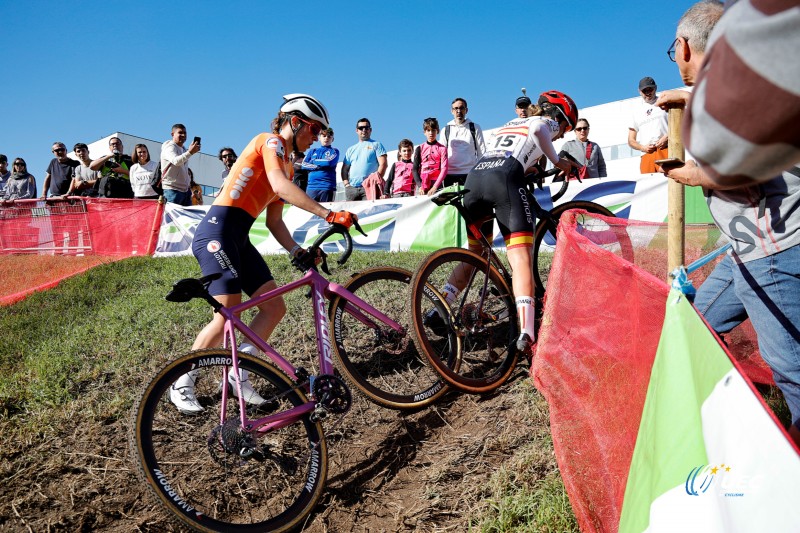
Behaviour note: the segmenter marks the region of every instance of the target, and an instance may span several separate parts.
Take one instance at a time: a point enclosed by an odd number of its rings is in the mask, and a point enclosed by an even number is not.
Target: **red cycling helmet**
[[[578,118],[578,109],[571,97],[559,91],[551,90],[541,94],[538,101],[539,106],[548,103],[559,109],[561,113],[568,123],[569,127],[566,131],[571,131],[576,125]]]

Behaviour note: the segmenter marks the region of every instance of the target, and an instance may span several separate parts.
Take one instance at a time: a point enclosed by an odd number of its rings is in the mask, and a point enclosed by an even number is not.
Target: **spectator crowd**
[[[366,117],[356,121],[356,142],[342,153],[333,146],[335,132],[330,127],[323,130],[318,137],[319,145],[306,153],[292,152],[290,156],[294,171],[293,181],[317,201],[329,202],[334,200],[337,187],[337,168],[341,162],[341,181],[348,201],[435,194],[441,188],[464,183],[468,173],[487,149],[482,128],[467,117],[467,101],[459,96],[451,104],[452,119],[441,128],[437,118],[429,117],[422,121],[423,140],[416,145],[406,137],[398,143],[397,161],[389,162],[384,144],[373,138],[372,122]],[[119,198],[156,199],[163,195],[165,201],[185,206],[203,204],[202,187],[196,182],[188,163],[201,149],[200,136],[187,144],[186,126],[176,123],[171,130],[171,138],[163,143],[160,158],[153,161],[146,145],[136,143],[130,155],[126,154],[121,138],[109,138],[108,153],[92,159],[87,143],[78,142],[72,147],[76,160],[67,155],[67,146],[59,141],[52,144],[53,157],[45,172],[41,190],[21,157],[15,158],[10,165],[6,155],[0,153],[0,201],[77,196]],[[583,118],[576,131],[576,138],[565,144],[564,149],[586,166],[583,176],[587,178],[606,177],[605,162],[599,146],[588,140],[589,123]],[[224,167],[221,177],[224,182],[237,159],[235,149],[224,146],[217,155]],[[650,145],[638,144],[636,140],[650,134],[648,129],[639,135],[636,117],[632,118],[629,145],[650,154]],[[653,104],[657,95],[641,84],[653,78],[645,78],[640,85],[640,93],[648,106],[662,114],[666,126],[666,114]],[[516,99],[515,113],[524,118],[531,101],[526,95]]]

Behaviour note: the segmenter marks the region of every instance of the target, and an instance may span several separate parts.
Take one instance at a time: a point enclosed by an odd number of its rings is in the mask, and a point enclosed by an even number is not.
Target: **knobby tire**
[[[437,401],[448,389],[437,373],[431,368],[413,341],[407,312],[411,272],[394,267],[379,267],[362,272],[350,279],[345,288],[385,315],[403,326],[404,332],[397,332],[382,322],[363,312],[369,324],[364,324],[348,311],[349,302],[338,296],[332,303],[332,320],[334,335],[334,347],[338,357],[339,369],[348,381],[367,398],[377,404],[392,409],[404,410],[425,407]]]
[[[229,392],[226,405],[222,405],[221,382],[223,366],[232,364],[230,352],[222,349],[205,349],[191,352],[168,364],[149,383],[134,406],[131,451],[137,470],[159,502],[175,518],[196,531],[257,531],[284,532],[298,528],[312,511],[323,492],[328,468],[327,448],[321,423],[310,422],[308,413],[285,427],[255,437],[259,460],[252,457],[245,459],[230,449],[239,445],[240,412],[238,399]],[[295,389],[291,379],[271,363],[240,351],[239,366],[250,372],[250,382],[263,398],[271,400],[261,407],[248,407],[248,416],[255,419],[307,403],[304,392]],[[182,415],[169,400],[169,389],[175,379],[193,369],[197,369],[196,396],[205,410],[197,415]],[[222,420],[231,421],[225,439],[219,429]]]
[[[431,253],[422,263],[411,281],[412,303],[410,311],[415,341],[431,364],[447,383],[464,392],[476,394],[488,392],[502,385],[513,372],[518,357],[516,346],[518,328],[514,295],[501,273],[492,265],[488,271],[489,282],[483,303],[481,303],[487,260],[472,251],[459,248],[448,248]],[[475,268],[475,274],[471,282],[449,306],[445,303],[442,290],[450,274],[458,268],[461,273]],[[445,328],[430,319],[434,308],[439,316],[446,315]],[[449,361],[447,356],[456,345],[458,349],[455,363]]]

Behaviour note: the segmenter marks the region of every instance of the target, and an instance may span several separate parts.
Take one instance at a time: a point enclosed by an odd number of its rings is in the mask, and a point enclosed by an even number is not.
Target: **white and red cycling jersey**
[[[559,158],[551,140],[559,134],[559,124],[548,117],[538,117],[518,118],[510,121],[493,132],[486,143],[486,151],[474,168],[479,171],[490,167],[493,161],[510,157],[517,159],[523,168],[527,172],[543,154],[553,163],[558,162]]]

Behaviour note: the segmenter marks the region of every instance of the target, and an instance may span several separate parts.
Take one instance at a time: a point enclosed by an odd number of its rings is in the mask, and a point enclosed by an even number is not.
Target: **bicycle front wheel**
[[[407,310],[411,272],[394,267],[380,267],[357,274],[345,285],[346,289],[386,316],[403,326],[403,331],[397,332],[378,319],[357,308],[341,297],[337,297],[332,304],[333,312],[332,320],[336,350],[341,370],[351,384],[373,402],[390,409],[413,409],[427,406],[438,400],[448,389],[439,376],[426,362],[414,343],[409,330]]]
[[[200,531],[261,531],[280,532],[293,530],[310,514],[323,491],[328,468],[327,449],[321,424],[310,421],[309,414],[288,418],[285,426],[262,435],[241,428],[239,399],[230,393],[223,405],[220,385],[223,367],[231,365],[231,352],[220,349],[208,349],[191,352],[166,366],[146,387],[135,406],[131,442],[132,454],[138,471],[163,507],[182,523]],[[250,384],[265,401],[260,407],[249,407],[249,417],[258,418],[284,412],[307,402],[304,393],[296,388],[289,377],[272,364],[240,352],[239,367],[247,371]],[[195,396],[205,410],[196,415],[181,414],[170,401],[170,388],[177,379],[190,371],[195,377]]]
[[[533,258],[534,264],[533,274],[536,294],[540,298],[544,295],[553,259],[556,240],[556,230],[561,217],[565,211],[572,209],[582,209],[591,214],[598,214],[614,218],[615,214],[602,205],[590,201],[574,200],[557,206],[550,213],[553,220],[542,219],[537,223],[534,236]],[[581,217],[578,221],[579,225],[583,223],[585,217]]]
[[[449,248],[432,253],[424,260],[413,277],[411,284],[412,297],[411,316],[416,342],[431,364],[447,383],[462,391],[470,393],[484,393],[499,387],[508,379],[516,364],[518,355],[515,347],[518,331],[514,295],[501,273],[478,254],[461,248]],[[453,302],[448,305],[442,296],[444,286],[448,281],[463,288]],[[453,333],[460,347],[455,361],[451,362],[449,358],[453,343]]]

